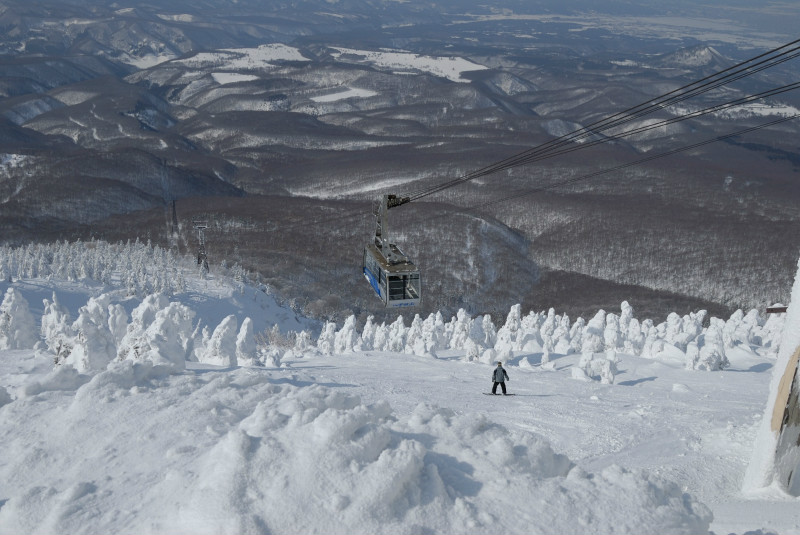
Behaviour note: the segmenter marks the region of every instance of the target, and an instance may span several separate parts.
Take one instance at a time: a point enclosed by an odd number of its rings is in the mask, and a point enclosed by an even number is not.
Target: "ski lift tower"
[[[198,244],[197,263],[201,268],[205,273],[209,271],[205,246],[205,239],[204,232],[208,225],[206,221],[194,221],[194,227],[198,233]]]

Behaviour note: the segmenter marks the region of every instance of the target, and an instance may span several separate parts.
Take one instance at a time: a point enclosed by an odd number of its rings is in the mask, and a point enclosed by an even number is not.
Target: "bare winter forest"
[[[168,4],[0,0],[0,242],[8,245],[78,239],[149,240],[190,255],[198,250],[197,220],[206,222],[205,239],[211,268],[240,264],[307,315],[340,320],[351,313],[391,318],[361,276],[361,251],[374,232],[373,206],[379,194],[425,190],[534,147],[796,39],[797,7],[775,3],[755,9],[746,2],[671,3],[670,12],[649,4],[577,2],[567,8],[548,2],[504,2],[498,5],[451,1],[431,5],[375,0],[273,2],[211,0]],[[786,93],[650,130],[473,180],[390,211],[394,239],[421,269],[424,296],[420,311],[503,315],[512,305],[584,315],[628,301],[644,316],[662,319],[667,313],[704,309],[721,317],[737,308],[760,308],[787,298],[800,250],[800,120],[789,121],[640,164],[634,162],[800,113],[800,91]],[[638,120],[637,127],[800,81],[800,59],[792,59]]]

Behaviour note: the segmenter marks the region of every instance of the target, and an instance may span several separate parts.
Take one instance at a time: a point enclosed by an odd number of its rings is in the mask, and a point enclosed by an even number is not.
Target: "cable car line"
[[[531,157],[550,152],[572,142],[624,124],[651,113],[657,111],[775,66],[800,56],[799,39],[755,57],[655,98],[617,113],[574,131],[512,156],[505,159],[426,190],[415,191],[409,197],[414,201],[475,178],[527,163]],[[770,55],[775,56],[752,63]]]
[[[532,155],[518,163],[495,170],[487,170],[480,174],[474,172],[459,179],[454,185],[460,184],[504,169],[532,163],[570,153],[604,143],[615,141],[634,135],[712,113],[729,109],[800,88],[800,81],[794,83],[738,98],[731,101],[706,108],[686,113],[661,121],[616,134],[607,136],[590,142],[576,145],[569,145],[559,150],[555,150],[538,155]],[[344,212],[322,219],[301,222],[291,225],[285,225],[280,227],[282,231],[311,226],[327,225],[363,215],[363,209],[354,208]],[[784,121],[779,121],[775,123],[768,123],[762,128],[777,124]],[[421,197],[412,195],[408,195],[413,200],[417,200]],[[645,159],[637,162],[644,163],[649,160]]]
[[[632,167],[677,154],[699,148],[710,144],[746,134],[800,118],[800,114],[795,114],[770,121],[766,123],[695,143],[684,147],[680,147],[666,152],[648,156],[644,158],[612,167],[596,171],[583,175],[555,182],[542,186],[532,188],[517,190],[513,194],[482,203],[460,208],[464,210],[475,210],[527,196],[552,190],[584,181],[606,174]],[[437,216],[430,216],[428,221],[451,216],[448,214],[441,214]]]
[[[364,250],[363,274],[386,306],[398,307],[413,306],[419,304],[421,297],[421,290],[419,270],[392,244],[388,242],[388,232],[383,245],[402,257],[399,261],[393,262],[390,257],[381,251],[379,243],[386,220],[388,195],[383,200],[382,209],[377,212],[378,222],[375,243],[367,245]],[[583,181],[605,174],[676,154],[735,137],[798,118],[799,114],[778,119],[752,127],[676,149],[584,175],[564,180],[522,192],[518,191],[512,195],[497,199],[469,208],[473,210]],[[446,218],[448,214],[441,214],[430,219]]]
[[[721,77],[710,86],[710,82],[686,91],[682,94],[668,98],[667,96],[693,86],[727,71],[739,67],[783,48],[789,47],[798,40],[719,72],[670,92],[666,94],[613,115],[582,128],[549,141],[543,144],[485,167],[441,185],[422,192],[426,195],[437,192],[462,182],[465,177],[484,172],[495,172],[494,169],[516,160],[529,154],[544,152],[576,140],[593,135],[603,130],[615,127],[650,113],[737,80],[796,57],[800,54],[800,47],[795,47],[781,53],[773,58],[757,63],[758,69],[754,69],[750,66]],[[421,198],[418,193],[415,198]]]
[[[658,154],[649,156],[641,159],[576,177],[574,177],[546,185],[526,190],[520,190],[511,195],[469,207],[465,209],[473,210],[497,204],[522,197],[554,189],[593,178],[602,175],[639,165],[658,159],[699,148],[703,146],[753,132],[765,128],[800,118],[800,113],[791,116],[783,117],[772,121],[706,140]]]
[[[793,41],[637,105],[611,115],[568,133],[484,167],[437,185],[413,192],[407,196],[383,195],[375,211],[376,225],[374,240],[364,248],[362,273],[386,307],[402,307],[419,305],[422,295],[420,271],[390,239],[388,210],[434,194],[471,180],[516,167],[612,141],[708,114],[743,105],[800,88],[800,81],[697,110],[679,113],[670,118],[639,126],[620,132],[603,133],[623,126],[645,116],[714,90],[800,56],[800,39]],[[584,175],[563,180],[477,205],[475,209],[568,185],[686,151],[795,119],[799,114],[782,118],[732,133]],[[284,231],[294,227],[317,226],[341,221],[360,214],[360,210],[351,214],[346,212],[324,220],[311,221],[288,227],[281,227]],[[574,143],[598,135],[587,143]]]
[[[415,201],[430,195],[471,180],[513,167],[530,163],[546,158],[553,157],[638,133],[709,113],[711,113],[798,88],[796,83],[740,98],[730,102],[675,117],[630,131],[606,136],[601,139],[578,145],[572,145],[571,142],[594,135],[598,132],[619,126],[651,112],[688,99],[699,94],[751,75],[794,58],[800,56],[800,39],[798,39],[671,91],[648,101],[619,112],[574,131],[527,150],[431,188],[411,191],[408,195],[409,201]],[[281,227],[285,229],[332,223],[360,215],[362,211],[353,209],[351,214],[345,213],[322,220]],[[565,145],[570,145],[568,149],[554,152]]]
[[[422,295],[420,274],[418,269],[390,239],[388,212],[390,208],[415,201],[473,179],[529,163],[638,133],[670,124],[790,91],[800,87],[800,82],[773,89],[693,112],[679,113],[676,117],[609,136],[605,135],[594,142],[574,146],[573,142],[619,127],[647,115],[685,101],[800,56],[800,39],[794,41],[655,98],[532,148],[452,180],[406,196],[383,195],[375,211],[376,225],[374,240],[364,248],[362,273],[385,306],[400,307],[419,305]],[[530,191],[525,195],[569,184],[657,159],[794,119],[796,115],[677,149],[578,177],[569,179]],[[485,206],[521,196],[517,192],[514,196],[484,204]]]
[[[765,91],[761,93],[735,99],[735,100],[679,115],[675,117],[622,132],[583,144],[577,145],[570,145],[560,150],[555,150],[536,155],[529,156],[517,162],[494,169],[481,172],[475,172],[466,177],[461,178],[446,187],[433,192],[434,193],[465,182],[507,169],[551,158],[612,141],[616,141],[620,139],[702,116],[751,103],[764,98],[774,96],[800,88],[800,81]],[[411,200],[418,200],[415,196]]]

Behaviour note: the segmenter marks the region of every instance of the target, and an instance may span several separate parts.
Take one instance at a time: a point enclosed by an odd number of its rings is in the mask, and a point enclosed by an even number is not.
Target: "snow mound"
[[[399,533],[429,531],[457,533],[494,533],[499,517],[514,532],[564,532],[640,532],[647,527],[659,532],[698,532],[707,530],[711,515],[674,485],[616,467],[592,475],[576,468],[565,456],[556,454],[543,439],[529,435],[515,436],[481,416],[459,416],[450,411],[422,404],[407,418],[396,421],[388,404],[363,405],[358,399],[321,386],[273,388],[253,412],[201,457],[197,479],[175,481],[176,489],[192,489],[178,505],[174,528],[194,533],[249,532],[315,532],[328,530],[332,521],[341,530],[357,533]],[[574,515],[575,503],[582,503],[581,513]]]
[[[536,434],[512,432],[481,414],[464,414],[423,404],[400,419],[385,401],[365,405],[359,398],[328,387],[276,379],[266,369],[189,369],[180,375],[162,375],[152,363],[124,360],[89,378],[60,366],[39,387],[17,401],[4,401],[1,425],[6,455],[16,461],[0,465],[0,476],[6,484],[0,515],[0,532],[99,532],[206,533],[327,532],[368,533],[494,533],[498,531],[526,533],[644,533],[697,533],[708,531],[711,516],[707,509],[670,482],[639,472],[612,466],[598,473],[586,473]],[[34,412],[39,425],[16,433]]]

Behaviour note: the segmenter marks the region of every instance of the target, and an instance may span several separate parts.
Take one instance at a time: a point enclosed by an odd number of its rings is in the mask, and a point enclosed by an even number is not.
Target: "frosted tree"
[[[504,352],[506,349],[511,350],[513,349],[520,331],[521,323],[521,305],[517,304],[510,308],[505,324],[498,330],[495,348],[498,352]]]
[[[423,323],[423,336],[426,346],[433,355],[436,351],[446,349],[449,339],[445,337],[446,326],[441,313],[437,311],[436,315],[430,314]]]
[[[593,318],[588,323],[584,329],[582,335],[581,353],[592,353],[604,351],[605,345],[604,335],[605,329],[605,322],[606,314],[604,310],[599,310]]]
[[[623,339],[620,330],[620,326],[619,317],[612,313],[606,315],[606,323],[605,328],[603,331],[603,338],[604,348],[606,351],[611,350],[615,350],[623,346]]]
[[[325,323],[322,329],[319,337],[317,341],[317,349],[324,355],[332,355],[334,351],[336,334],[336,326],[335,322],[329,322],[331,321]]]
[[[179,303],[174,302],[157,312],[155,317],[136,343],[139,351],[127,353],[130,359],[134,360],[151,362],[155,368],[170,373],[177,373],[185,370],[187,358],[193,348],[193,325],[194,311]]]
[[[0,305],[0,349],[32,349],[38,340],[38,330],[29,309],[29,305],[20,292],[14,288],[10,288],[6,291],[3,301]]]
[[[653,325],[652,320],[647,319],[642,322],[642,332],[644,336],[644,340],[642,350],[640,354],[643,357],[653,359],[657,353],[654,348],[659,336],[657,327]]]
[[[684,321],[683,331],[693,340],[703,332],[703,323],[707,315],[707,310],[701,310],[697,312],[693,312],[688,315],[688,320]]]
[[[762,343],[762,347],[768,348],[771,354],[776,355],[778,350],[785,323],[785,313],[777,313],[775,314],[770,314],[764,323],[760,330],[760,335]]]
[[[404,352],[410,354],[416,354],[422,356],[426,354],[425,342],[423,338],[423,322],[419,314],[416,314],[407,332],[405,343]]]
[[[252,366],[258,364],[257,355],[257,350],[254,331],[253,322],[248,316],[242,323],[236,341],[236,354],[237,362],[241,365]]]
[[[673,312],[668,315],[665,324],[664,334],[663,337],[664,341],[675,346],[678,338],[682,331],[682,318],[677,314]]]
[[[737,339],[736,332],[739,328],[744,318],[744,314],[742,310],[738,308],[731,316],[727,322],[725,322],[722,328],[722,335],[724,346],[727,348],[731,348],[741,342]]]
[[[636,318],[631,318],[627,325],[627,334],[626,334],[623,348],[626,353],[637,356],[641,354],[644,346],[645,336],[642,330],[642,326]]]
[[[260,365],[262,366],[278,368],[281,364],[282,356],[280,349],[273,347],[261,347],[258,352],[258,360]]]
[[[571,332],[570,320],[568,315],[565,314],[559,318],[556,328],[553,333],[552,338],[554,342],[553,349],[555,353],[566,354],[570,353],[571,345],[570,330]]]
[[[581,351],[583,340],[583,334],[586,326],[585,321],[582,317],[579,317],[571,327],[570,330],[570,353],[577,353]]]
[[[229,315],[220,322],[213,332],[203,355],[201,362],[228,367],[234,367],[238,365],[236,353],[236,344],[238,329],[238,323],[235,315]]]
[[[141,303],[131,312],[131,317],[124,336],[118,344],[117,355],[120,360],[123,360],[136,357],[139,351],[138,343],[141,339],[144,332],[155,319],[157,312],[169,306],[169,301],[167,297],[162,294],[151,294],[143,299]]]
[[[381,325],[376,327],[374,341],[374,346],[373,346],[375,350],[384,351],[386,350],[388,344],[389,328],[383,321]]]
[[[487,342],[488,335],[484,331],[484,325],[483,318],[477,317],[471,321],[468,340],[472,341],[479,348],[481,353],[486,348],[490,346]]]
[[[449,348],[449,343],[453,335],[454,330],[456,321],[457,320],[454,315],[449,321],[444,323],[444,328],[442,334],[444,346],[443,349]]]
[[[119,345],[127,332],[127,328],[129,317],[121,304],[110,304],[108,310],[108,326],[110,331],[114,337],[116,344]]]
[[[740,323],[734,332],[734,338],[740,343],[752,345],[761,345],[762,341],[760,335],[760,328],[763,322],[757,309],[752,309],[743,317]]]
[[[186,359],[195,362],[200,362],[202,359],[205,353],[211,338],[211,332],[208,326],[203,324],[202,328],[199,321],[192,334],[192,350]]]
[[[358,341],[358,334],[356,330],[356,317],[352,315],[346,319],[342,329],[335,333],[333,348],[333,353],[338,354],[354,352],[354,348]]]
[[[308,331],[302,331],[298,333],[295,339],[295,344],[293,350],[297,355],[303,355],[307,351],[313,348],[313,344],[312,340],[311,335]]]
[[[546,336],[552,338],[558,324],[558,319],[553,308],[549,308],[547,316],[544,320],[539,330],[540,335],[543,341]]]
[[[478,361],[484,349],[476,342],[472,339],[468,338],[464,345],[464,361],[469,362]]]
[[[686,368],[695,370],[714,371],[721,370],[731,365],[725,354],[725,344],[724,340],[726,323],[722,320],[717,318],[711,318],[709,327],[706,330],[695,342],[688,344],[686,355]]]
[[[587,353],[583,353],[577,365],[573,367],[572,373],[572,377],[577,379],[588,378],[592,380],[598,381],[603,384],[613,384],[617,370],[616,363],[614,360],[606,358],[605,354]]]
[[[453,326],[451,337],[449,343],[449,347],[453,349],[463,349],[466,341],[469,337],[471,319],[465,310],[462,308],[457,312]]]
[[[427,318],[423,321],[421,329],[422,329],[422,338],[426,347],[432,348],[434,352],[439,348],[439,340],[437,339],[436,324],[437,316],[433,314],[429,314]],[[440,314],[437,315],[441,318]]]
[[[72,349],[74,342],[75,333],[72,328],[72,322],[68,310],[63,306],[60,303],[55,292],[52,293],[52,301],[43,300],[43,313],[41,321],[41,333],[49,352],[53,354],[55,363],[59,363],[68,356]]]
[[[493,348],[488,348],[481,354],[480,361],[485,364],[493,364],[498,361],[497,355],[497,351]]]
[[[117,348],[116,341],[108,326],[108,308],[111,298],[107,293],[98,297],[90,299],[85,306],[80,308],[78,318],[74,323],[72,328],[77,333],[72,351],[62,363],[72,365],[77,371],[82,372],[105,369],[108,365],[117,355]]]
[[[621,313],[619,319],[619,329],[625,339],[629,331],[629,327],[634,318],[634,309],[627,301],[623,301],[620,306]]]
[[[511,360],[514,356],[512,346],[508,345],[504,345],[497,349],[496,352],[495,362],[499,361],[505,364]]]
[[[484,334],[484,339],[481,345],[485,347],[494,347],[497,337],[497,332],[494,324],[492,321],[491,315],[487,314],[483,316],[481,323],[482,325],[482,330]]]
[[[374,316],[369,315],[366,321],[360,337],[354,349],[357,351],[368,351],[374,348],[375,335],[377,327],[374,321]]]
[[[540,331],[545,321],[542,314],[531,312],[520,321],[520,328],[512,347],[516,350],[522,350],[528,352],[537,352],[541,350],[543,340]],[[554,328],[554,324],[551,326]]]
[[[554,350],[554,344],[552,336],[549,334],[545,334],[543,338],[543,347],[541,359],[541,363],[542,367],[549,366],[550,361],[551,363],[550,357]]]
[[[406,335],[406,330],[402,316],[398,316],[398,318],[389,326],[389,330],[387,344],[387,350],[393,352],[401,353],[405,347]]]

